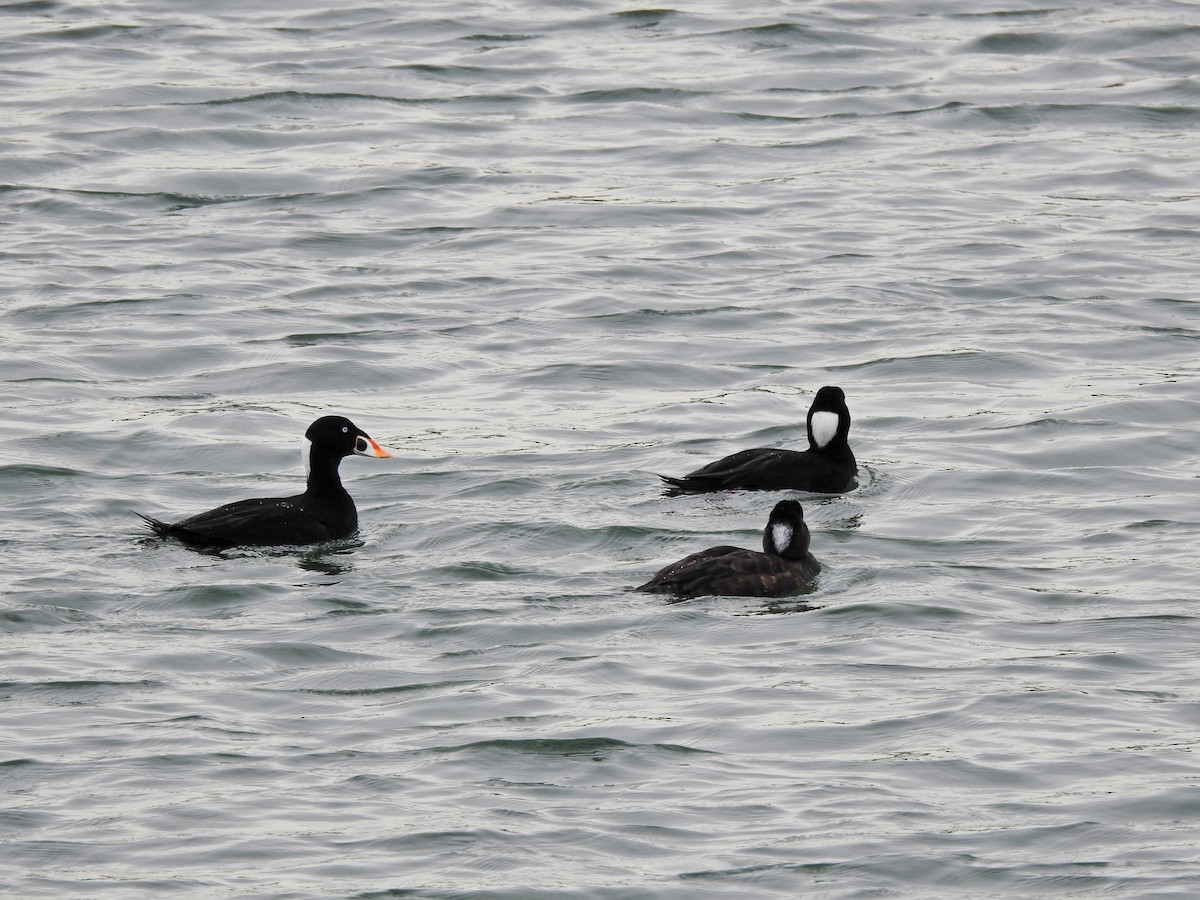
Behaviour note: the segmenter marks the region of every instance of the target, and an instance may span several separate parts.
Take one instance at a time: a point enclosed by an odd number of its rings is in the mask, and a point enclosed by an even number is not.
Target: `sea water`
[[[363,5],[129,2],[91,6],[33,0],[0,5],[0,359],[3,550],[0,887],[10,897],[531,898],[1195,896],[1200,891],[1198,373],[1200,26],[1192,3],[698,2],[651,10],[588,1]],[[336,546],[207,554],[148,538],[132,511],[174,519],[232,500],[301,490],[296,441],[323,413],[347,414],[395,456],[345,461],[342,478],[359,506],[360,535]],[[755,547],[779,497],[800,498],[823,571],[808,594],[779,600],[720,597],[675,604],[629,590],[666,563],[717,543]],[[806,408],[825,383],[846,390],[858,485],[845,495],[728,493],[665,497],[659,481],[749,446],[804,448]]]

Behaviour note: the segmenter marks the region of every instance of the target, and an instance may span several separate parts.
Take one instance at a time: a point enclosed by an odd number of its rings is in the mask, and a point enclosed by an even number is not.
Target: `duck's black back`
[[[680,478],[661,476],[671,487],[684,492],[702,492],[737,489],[744,490],[798,490],[835,493],[847,490],[857,471],[856,459],[847,444],[842,452],[761,448],[743,450],[702,467]]]
[[[194,546],[220,548],[224,547],[308,544],[342,539],[353,534],[357,527],[357,512],[349,495],[343,489],[341,497],[326,497],[318,504],[306,493],[284,498],[256,498],[237,501],[198,514],[175,523],[165,523],[147,516],[141,516],[158,535],[172,537]]]

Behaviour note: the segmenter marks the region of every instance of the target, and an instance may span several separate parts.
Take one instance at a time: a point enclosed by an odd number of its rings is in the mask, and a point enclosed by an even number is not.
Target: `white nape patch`
[[[782,522],[772,525],[772,538],[775,548],[778,552],[782,552],[788,548],[793,536],[793,529],[791,525],[785,522]]]
[[[812,438],[817,447],[823,448],[836,436],[839,425],[839,415],[829,411],[817,411],[812,414],[810,423]]]
[[[301,451],[306,477],[311,473],[311,463],[310,459],[312,446],[312,441],[305,436],[301,438]]]

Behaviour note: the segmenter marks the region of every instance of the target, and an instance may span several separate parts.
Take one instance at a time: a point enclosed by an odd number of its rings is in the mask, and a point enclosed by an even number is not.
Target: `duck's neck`
[[[839,414],[830,410],[817,410],[810,415],[808,425],[808,433],[811,450],[832,454],[841,452],[844,447],[848,445],[846,439],[841,430],[842,423]]]
[[[791,522],[780,521],[770,525],[764,534],[764,552],[795,560],[805,558],[808,553],[811,540],[809,530],[805,522],[799,522],[798,530]]]
[[[340,480],[339,467],[341,461],[340,457],[329,457],[310,454],[307,467],[307,493],[312,494],[335,495],[344,494],[345,490]]]

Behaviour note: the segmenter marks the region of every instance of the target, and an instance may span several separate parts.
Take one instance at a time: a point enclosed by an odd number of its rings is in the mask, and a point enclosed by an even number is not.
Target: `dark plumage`
[[[763,552],[729,546],[719,546],[693,554],[664,568],[636,591],[670,594],[681,600],[708,595],[783,597],[797,593],[820,572],[821,566],[809,551],[810,535],[799,501],[783,500],[775,505],[763,535]]]
[[[835,493],[847,490],[857,473],[856,461],[848,443],[850,417],[842,388],[825,385],[818,392],[807,414],[808,449],[804,451],[764,448],[743,450],[702,467],[682,477],[659,476],[674,489],[681,492],[700,492],[736,489],[749,490],[800,490]]]
[[[391,455],[348,419],[338,416],[325,416],[312,423],[306,433],[307,488],[303,493],[288,497],[247,499],[224,505],[171,524],[138,513],[156,534],[177,539],[193,546],[215,548],[257,545],[301,545],[340,539],[350,536],[357,529],[357,512],[353,501],[342,485],[338,471],[341,460],[350,454],[384,458]]]

